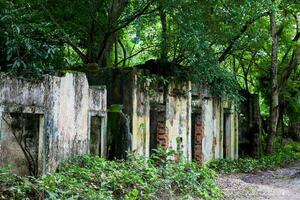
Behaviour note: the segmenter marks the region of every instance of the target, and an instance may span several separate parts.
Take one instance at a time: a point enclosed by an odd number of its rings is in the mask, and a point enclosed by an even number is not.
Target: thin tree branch
[[[227,48],[225,48],[225,49],[221,55],[218,60],[219,62],[220,63],[224,61],[227,57],[228,55],[232,50],[235,44],[248,29],[251,25],[259,19],[269,14],[267,11],[266,13],[264,13],[255,18],[248,20],[243,26],[237,35],[232,38]]]
[[[112,34],[118,31],[127,26],[136,19],[145,13],[145,12],[154,1],[155,0],[150,0],[143,8],[138,10],[136,13],[129,17],[127,19],[122,22],[120,22],[120,25],[116,27],[109,31],[109,34]]]
[[[143,48],[133,54],[132,54],[129,56],[125,58],[127,59],[123,59],[117,63],[119,64],[131,58],[136,56],[141,53],[148,50],[149,49],[153,47],[149,47],[147,48]]]
[[[41,4],[40,4],[42,8],[48,15],[53,23],[56,25],[58,29],[62,31],[63,36],[62,40],[66,43],[70,45],[78,55],[85,63],[88,62],[88,59],[84,53],[75,45],[73,43],[69,37],[67,35],[64,30],[61,26],[55,19],[54,17],[50,12],[43,4],[42,2]]]
[[[119,38],[118,42],[120,45],[122,49],[123,55],[123,65],[122,66],[124,67],[126,63],[126,49],[121,40]]]

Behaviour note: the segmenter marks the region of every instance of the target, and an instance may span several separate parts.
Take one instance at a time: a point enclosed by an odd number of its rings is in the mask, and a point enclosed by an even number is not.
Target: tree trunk
[[[108,14],[107,27],[107,31],[104,35],[103,39],[100,43],[100,49],[97,58],[98,65],[101,67],[106,67],[109,63],[108,64],[108,59],[110,54],[113,50],[113,47],[117,38],[117,30],[113,30],[115,29],[115,25],[127,6],[129,1],[127,0],[115,0],[110,2],[110,9]]]
[[[271,89],[270,108],[269,132],[267,144],[267,153],[272,154],[274,150],[275,137],[276,133],[277,126],[278,120],[278,112],[279,108],[278,103],[278,86],[277,81],[278,61],[277,55],[278,51],[278,35],[276,29],[276,15],[275,11],[272,11],[270,15],[271,32],[272,36],[272,60],[270,72]]]
[[[167,35],[167,25],[166,14],[162,6],[160,6],[159,12],[162,29],[161,36],[161,52],[160,59],[163,61],[167,61],[168,48],[167,41],[168,40]]]
[[[115,47],[114,52],[115,50],[114,55],[114,67],[117,67],[118,63],[118,41],[116,36],[114,46]]]
[[[87,51],[86,55],[88,63],[94,63],[97,61],[93,60],[94,56],[93,57],[94,49],[94,38],[95,34],[94,36],[95,28],[95,21],[96,20],[92,19],[89,26],[87,31],[88,33],[87,37],[88,41],[87,47]]]

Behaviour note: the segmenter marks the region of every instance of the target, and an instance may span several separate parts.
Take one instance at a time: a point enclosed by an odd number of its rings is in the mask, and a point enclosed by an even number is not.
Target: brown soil
[[[248,199],[255,200],[263,200],[267,199],[276,200],[300,200],[300,160],[292,165],[272,171],[259,172],[252,174],[242,174],[222,175],[218,177],[218,182],[220,186],[223,190],[225,195],[225,199],[236,200],[244,200]]]

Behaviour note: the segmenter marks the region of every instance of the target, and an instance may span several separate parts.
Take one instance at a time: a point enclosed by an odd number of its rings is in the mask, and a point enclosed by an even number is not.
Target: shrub
[[[264,156],[258,159],[250,158],[243,158],[236,160],[230,160],[222,159],[211,161],[208,165],[208,167],[217,171],[224,174],[233,173],[240,173],[238,172],[246,173],[258,171],[262,171],[271,169],[275,169],[286,165],[292,162],[300,159],[300,143],[290,143],[285,145],[282,149],[278,150],[275,154],[271,155]]]
[[[29,197],[31,197],[33,189],[32,184],[32,183],[29,178],[31,177],[22,177],[15,175],[10,172],[8,168],[0,168],[0,199],[33,199]]]
[[[97,157],[85,156],[76,157],[61,164],[56,173],[48,174],[41,177],[35,180],[31,180],[28,185],[28,190],[24,188],[21,196],[14,196],[15,199],[23,199],[34,191],[37,196],[43,193],[47,199],[125,199],[129,200],[144,199],[190,199],[197,197],[204,199],[216,199],[222,196],[222,193],[215,181],[216,173],[212,170],[206,167],[199,167],[198,164],[185,162],[184,159],[179,159],[178,163],[174,163],[170,158],[173,153],[160,150],[150,159],[134,156],[130,156],[128,161],[108,161],[102,158]],[[21,185],[27,183],[22,178]],[[12,176],[19,178],[18,176],[6,174],[5,176]],[[11,195],[15,195],[15,191],[11,191]],[[160,157],[161,162],[157,162]]]

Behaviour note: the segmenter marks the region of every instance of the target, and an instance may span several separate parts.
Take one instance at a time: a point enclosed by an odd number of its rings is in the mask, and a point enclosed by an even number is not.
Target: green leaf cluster
[[[175,151],[169,151],[159,150],[151,159],[147,159],[131,155],[129,161],[108,161],[102,158],[96,157],[84,156],[76,157],[62,164],[56,173],[46,175],[31,182],[26,177],[20,181],[14,181],[21,178],[6,172],[1,174],[0,183],[0,197],[8,198],[21,199],[28,198],[30,194],[36,194],[31,198],[37,198],[43,193],[47,199],[126,199],[130,200],[143,199],[191,199],[197,197],[205,199],[217,199],[223,195],[215,181],[216,173],[212,170],[206,167],[201,167],[194,163],[185,162],[183,158],[177,163],[169,158],[175,155]],[[157,163],[158,156],[163,163]],[[18,190],[21,195],[16,195]],[[11,177],[15,178],[7,182]]]
[[[235,173],[249,173],[253,172],[269,170],[274,169],[285,166],[290,163],[296,161],[300,160],[300,143],[292,142],[287,144],[282,148],[272,155],[268,155],[257,159],[253,158],[243,158],[236,160],[230,160],[222,159],[211,161],[208,165],[208,167],[217,171],[224,174]]]

